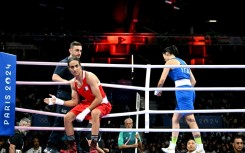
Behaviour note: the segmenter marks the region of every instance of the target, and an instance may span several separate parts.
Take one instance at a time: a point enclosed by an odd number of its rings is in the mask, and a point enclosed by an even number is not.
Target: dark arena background
[[[77,1],[71,0],[28,0],[24,1],[10,0],[0,2],[0,51],[16,55],[18,61],[58,62],[69,54],[69,43],[75,40],[82,43],[83,47],[81,59],[82,63],[125,64],[132,64],[132,56],[134,64],[145,65],[163,65],[164,61],[161,53],[164,48],[171,45],[177,45],[181,57],[190,65],[245,65],[244,55],[245,49],[245,34],[243,16],[245,12],[241,1],[188,0],[86,0]],[[229,68],[218,69],[194,68],[192,69],[197,81],[197,87],[245,87],[244,74],[243,69]],[[196,91],[195,110],[222,109],[244,109],[244,91],[240,90],[220,91]],[[44,111],[54,112],[54,108],[45,106],[43,100],[49,93],[56,94],[56,85],[45,86],[33,85],[16,85],[16,107]],[[145,69],[139,69],[135,68],[133,73],[131,68],[113,68],[85,67],[85,69],[94,72],[100,79],[102,83],[109,83],[126,85],[145,86],[146,73]],[[196,120],[201,128],[238,128],[245,129],[244,112],[224,113],[196,113]],[[213,152],[225,153],[232,148],[232,137],[236,135],[244,136],[245,132],[201,132],[206,153]],[[113,106],[112,113],[135,111],[136,91],[124,89],[105,88],[107,95]],[[17,81],[50,81],[55,66],[17,65]],[[142,133],[144,149],[150,153],[161,152],[161,147],[166,147],[172,132],[151,132],[149,133]],[[161,97],[154,96],[153,92],[150,92],[150,110],[173,110],[175,106],[175,93],[166,91]],[[28,113],[16,112],[16,121],[25,116],[32,118],[32,126],[52,126],[53,117]],[[150,127],[162,129],[171,128],[171,120],[172,114],[150,114]],[[117,147],[118,132],[102,132],[106,147],[113,153],[120,152]],[[29,132],[25,149],[32,147],[32,138],[36,136],[40,138],[40,145],[45,148],[50,131],[33,131]],[[124,117],[115,117],[102,119],[101,127],[124,128]],[[191,132],[181,132],[178,144],[178,151],[185,150],[187,140],[192,137]],[[152,69],[150,87],[156,87],[163,69]],[[145,128],[144,115],[139,115],[139,128]],[[164,87],[173,87],[171,80],[167,79]],[[182,128],[189,128],[183,119],[180,124]],[[0,137],[3,141],[7,142],[7,137]],[[139,91],[140,95],[144,98],[144,92]],[[142,102],[141,110],[145,110]],[[136,117],[132,115],[133,119],[136,123]]]

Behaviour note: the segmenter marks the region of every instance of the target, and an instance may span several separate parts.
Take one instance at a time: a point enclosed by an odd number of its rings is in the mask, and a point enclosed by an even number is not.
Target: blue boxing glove
[[[88,113],[90,113],[90,109],[88,108],[85,109],[85,110],[76,116],[76,120],[82,122]]]

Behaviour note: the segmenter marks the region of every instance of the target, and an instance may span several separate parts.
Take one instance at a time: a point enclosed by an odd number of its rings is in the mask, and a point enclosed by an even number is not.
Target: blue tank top
[[[170,70],[168,76],[174,81],[184,79],[190,79],[190,68],[184,67],[186,68],[182,67],[180,68],[174,68]],[[183,60],[179,58],[173,58],[179,61],[180,63],[180,65],[187,65],[184,60]]]

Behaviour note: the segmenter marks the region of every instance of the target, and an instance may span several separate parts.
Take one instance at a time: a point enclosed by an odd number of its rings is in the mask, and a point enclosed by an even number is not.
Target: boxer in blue
[[[178,67],[174,68],[166,67],[168,68],[164,68],[158,83],[157,87],[163,87],[165,81],[168,75],[175,83],[175,87],[178,88],[192,88],[195,86],[196,82],[195,78],[190,68],[186,67]],[[194,110],[195,93],[194,89],[192,90],[176,90],[175,93],[177,103],[176,110]],[[173,46],[166,47],[162,53],[163,57],[165,61],[165,65],[187,65],[185,61],[177,57],[178,55],[178,50],[176,46],[172,45]],[[179,121],[183,116],[190,128],[191,129],[197,129],[199,128],[196,122],[195,117],[193,113],[174,113],[172,119],[172,129],[179,129],[180,127]],[[172,132],[171,142],[168,148],[162,148],[162,151],[168,153],[175,153],[175,149],[178,138],[179,132],[177,131]],[[196,150],[197,153],[205,153],[203,146],[200,132],[192,132],[192,134],[197,145]],[[155,95],[157,96],[161,96],[162,92],[163,91],[155,91]]]

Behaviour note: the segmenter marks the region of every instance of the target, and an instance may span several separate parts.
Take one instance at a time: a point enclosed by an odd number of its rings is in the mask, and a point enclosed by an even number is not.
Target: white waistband
[[[190,85],[191,87],[191,83],[189,79],[182,79],[180,80],[176,80],[175,83],[175,87],[177,87],[185,85]]]
[[[107,97],[105,97],[102,99],[102,103],[108,103],[108,101]]]

